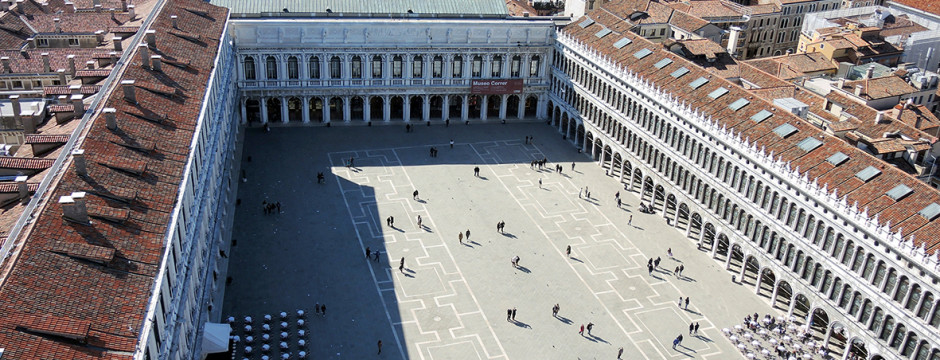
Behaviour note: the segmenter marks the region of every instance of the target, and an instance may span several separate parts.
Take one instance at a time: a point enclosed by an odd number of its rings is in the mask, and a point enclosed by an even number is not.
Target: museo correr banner
[[[476,79],[471,81],[471,94],[482,94],[486,95],[497,94],[521,94],[523,87],[523,79]]]

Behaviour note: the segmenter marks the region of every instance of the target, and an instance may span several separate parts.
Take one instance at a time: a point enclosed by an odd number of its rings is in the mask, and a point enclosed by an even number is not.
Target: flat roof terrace
[[[731,274],[684,236],[684,230],[666,225],[661,213],[651,215],[638,212],[638,193],[624,191],[621,185],[544,124],[418,126],[409,134],[403,125],[367,127],[277,127],[266,133],[257,128],[246,129],[241,163],[248,181],[240,184],[228,273],[232,282],[226,287],[223,314],[240,319],[305,309],[308,359],[359,359],[375,357],[378,339],[385,344],[380,359],[517,359],[612,358],[622,346],[625,358],[691,358],[722,359],[743,357],[720,331],[739,323],[746,314],[783,314],[753,292],[754,286],[731,283]],[[261,203],[280,202],[280,214],[265,214]],[[646,265],[649,258],[662,257],[659,269],[648,275]],[[545,170],[530,167],[531,161],[546,158],[549,162]],[[328,305],[327,316],[314,315],[315,303]],[[378,261],[365,258],[365,248],[382,252]],[[676,306],[679,296],[692,298],[688,310]],[[581,324],[595,323],[590,335],[578,335]],[[688,335],[688,325],[700,323],[699,336]],[[686,338],[675,351],[670,342],[681,333]],[[504,319],[509,308],[517,308],[515,322]],[[684,277],[673,276],[674,267],[685,265]],[[614,197],[619,190],[625,204],[618,210]],[[271,358],[279,358],[277,341],[272,342]],[[236,358],[242,358],[245,344],[236,344]],[[591,192],[590,200],[578,196],[584,186]],[[316,173],[324,172],[326,183],[317,184]],[[460,242],[457,235],[470,229],[471,235]],[[506,222],[504,233],[495,231],[499,221]],[[513,256],[521,257],[518,268],[509,263]],[[430,147],[438,148],[438,156],[430,157]],[[553,170],[556,164],[564,166],[561,175]],[[526,145],[525,136],[534,136],[534,143]],[[559,303],[558,318],[550,311]],[[385,222],[394,215],[394,228]],[[233,334],[243,333],[239,322]],[[397,269],[404,256],[404,272]],[[420,214],[423,228],[415,223]]]

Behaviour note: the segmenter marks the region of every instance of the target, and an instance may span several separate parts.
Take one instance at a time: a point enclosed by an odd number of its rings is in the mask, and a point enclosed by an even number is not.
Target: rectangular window
[[[416,57],[413,62],[412,77],[415,78],[419,78],[423,77],[423,59],[420,57]]]
[[[392,69],[392,76],[395,78],[402,78],[402,60],[400,56],[396,56],[393,60]]]
[[[477,78],[481,77],[482,73],[482,58],[478,56],[473,59],[471,66],[472,66],[471,73],[472,77]]]
[[[539,75],[540,69],[540,57],[538,56],[533,56],[530,61],[529,70],[530,72],[529,77],[536,77]]]
[[[517,78],[520,76],[521,59],[518,57],[513,57],[511,61],[510,70],[510,77]]]
[[[12,81],[12,87],[15,89],[19,89],[23,88],[23,86],[22,81],[14,80],[16,81]]]
[[[496,78],[501,77],[502,65],[502,58],[498,56],[496,56],[491,62],[491,77]]]
[[[361,79],[362,77],[362,63],[361,58],[357,56],[352,59],[351,64],[351,77],[355,79]]]
[[[70,38],[68,40],[68,45],[71,46],[79,46],[79,42],[78,39]]]
[[[462,76],[462,58],[458,56],[454,58],[453,65],[453,73],[452,77],[457,78],[463,77]]]
[[[49,46],[48,39],[42,38],[38,39],[37,40],[37,46],[42,47],[47,47]]]
[[[432,76],[435,78],[441,78],[443,75],[443,59],[439,57],[435,57],[433,61],[432,66]]]
[[[337,57],[333,57],[330,61],[330,75],[331,79],[340,79],[342,76],[342,65],[341,60]]]
[[[372,67],[372,78],[382,78],[382,61],[380,57],[376,56],[374,58],[373,56]]]

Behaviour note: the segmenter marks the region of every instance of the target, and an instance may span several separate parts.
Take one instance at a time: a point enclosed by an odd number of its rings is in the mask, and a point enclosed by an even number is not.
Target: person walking
[[[583,336],[584,331],[585,327],[583,323],[580,327],[579,334]]]
[[[616,200],[617,206],[619,210],[621,207],[621,199],[618,197]]]
[[[378,350],[377,355],[380,354],[381,354],[382,348],[382,341],[380,340],[379,339],[377,344]]]
[[[680,264],[679,269],[679,274],[680,278],[682,275],[683,270],[684,272],[684,264]]]
[[[673,344],[672,348],[675,349],[676,349],[676,347],[679,343],[679,338],[677,338],[673,340]]]
[[[678,276],[679,268],[680,267],[676,267],[674,270],[674,276]]]
[[[553,318],[554,317],[556,317],[557,319],[557,315],[560,309],[559,304],[555,304],[552,309]]]
[[[514,322],[517,311],[518,310],[514,307],[511,312],[511,318]]]
[[[464,236],[462,232],[458,232],[458,237],[460,244],[463,244],[463,236]]]
[[[678,346],[679,344],[680,346],[683,339],[683,335],[681,334],[677,337],[678,342]]]
[[[591,322],[589,322],[586,328],[588,332],[588,335],[591,335],[591,331],[593,328],[594,324]]]
[[[387,217],[386,220],[386,222],[387,226],[391,226],[391,217]]]
[[[685,300],[685,305],[684,309],[686,310],[688,309],[689,301],[690,303],[689,297],[686,297]]]
[[[542,180],[540,177],[538,181],[539,185],[539,189],[542,189]]]
[[[469,229],[467,229],[465,233],[465,237],[469,242],[470,238],[471,233]]]
[[[510,309],[507,309],[507,321],[511,321],[512,311],[511,307]]]
[[[403,272],[404,267],[405,259],[403,256],[400,261],[400,264],[399,269],[402,274]]]
[[[414,200],[418,200],[418,196],[419,194],[418,190],[414,190],[413,194],[413,198]]]
[[[390,227],[394,228],[394,218],[393,216],[389,216],[389,223]]]
[[[474,175],[477,177],[479,177],[480,168],[479,167],[475,167],[474,170]]]
[[[682,305],[682,303],[683,297],[680,296],[678,300],[678,307],[681,307]]]
[[[378,263],[379,261],[380,255],[380,251],[378,250],[377,249],[374,253],[374,261]]]
[[[319,303],[316,303],[315,306],[315,314],[318,315],[319,315],[321,311],[320,312],[321,307]]]
[[[648,273],[651,277],[653,270],[653,266],[650,264],[648,264]]]
[[[367,259],[367,260],[371,258],[371,251],[370,247],[366,247],[365,252],[365,256]]]
[[[629,216],[628,225],[632,225],[632,221],[633,215],[631,215]]]
[[[622,355],[624,350],[623,347],[620,347],[618,351],[617,359],[621,359]]]
[[[697,334],[699,329],[699,324],[700,323],[696,322],[693,329],[695,334]]]
[[[571,165],[571,169],[573,172],[575,168],[575,164],[573,161]]]
[[[326,310],[326,305],[324,304],[322,305],[321,306],[321,316],[324,316],[325,318]]]
[[[417,215],[417,224],[419,228],[419,229],[423,228],[422,223],[422,219],[420,215]]]
[[[579,198],[582,198],[583,188],[580,188],[579,191]]]
[[[657,269],[658,267],[659,263],[660,265],[661,260],[661,259],[662,258],[658,257],[654,260],[654,264]]]
[[[668,248],[667,250],[667,254],[671,259],[673,256],[671,248]]]
[[[689,334],[692,334],[694,330],[694,323],[690,323],[689,328]]]
[[[570,258],[571,251],[571,247],[569,244],[566,248],[566,256]]]

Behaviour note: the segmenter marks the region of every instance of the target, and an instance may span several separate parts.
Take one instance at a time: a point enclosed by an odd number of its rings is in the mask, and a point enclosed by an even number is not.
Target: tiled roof
[[[68,86],[62,85],[60,86],[47,86],[43,87],[44,95],[48,96],[69,95],[71,94],[71,90]],[[79,93],[83,95],[91,95],[95,94],[100,90],[101,86],[99,85],[82,85],[80,89]]]
[[[505,0],[508,11],[511,16],[523,17],[527,12],[531,16],[536,16],[537,12],[535,8],[529,5],[527,1],[519,0]]]
[[[764,109],[776,109],[774,105],[725,80],[714,76],[682,59],[678,59],[671,65],[658,69],[653,65],[667,54],[663,49],[643,59],[636,59],[631,55],[641,48],[658,48],[646,40],[629,33],[628,24],[604,11],[594,11],[589,14],[598,24],[583,29],[575,24],[564,27],[564,32],[618,65],[626,68],[681,102],[690,104],[707,118],[711,119],[758,147],[774,153],[777,158],[790,164],[791,168],[799,167],[801,172],[842,196],[851,204],[858,203],[860,210],[867,207],[869,216],[877,215],[882,226],[890,222],[892,232],[903,229],[903,237],[914,235],[917,242],[926,244],[929,253],[933,253],[940,244],[940,240],[935,235],[940,229],[940,221],[926,222],[916,212],[933,202],[940,202],[940,192],[919,181],[913,177],[830,135],[812,125],[785,111],[776,110],[775,115],[757,124],[749,118]],[[619,50],[611,45],[620,37],[597,38],[593,35],[602,25],[633,39],[632,43]],[[913,188],[915,193],[898,201],[884,202],[884,193],[900,183]],[[855,173],[869,166],[877,166],[883,173],[866,183],[854,178]],[[807,153],[796,146],[799,142],[810,136],[820,139],[824,144]],[[796,127],[798,136],[794,135],[784,138],[775,135],[770,131],[785,123]],[[837,151],[846,154],[850,158],[835,168],[825,160]],[[716,100],[703,101],[706,95],[719,87],[729,88],[732,92]],[[752,98],[750,104],[737,112],[727,107],[738,98]],[[692,69],[692,73],[676,80],[668,74],[682,66]],[[689,88],[689,82],[700,77],[711,77],[710,82],[696,89]]]
[[[749,60],[748,63],[782,79],[791,79],[818,72],[828,71],[835,72],[838,68],[821,53],[815,52],[811,53],[805,53],[785,55]]]
[[[891,2],[910,7],[918,9],[931,13],[935,14],[940,15],[940,3],[935,0],[891,0]]]
[[[707,19],[711,18],[736,17],[744,16],[744,13],[723,3],[723,2],[715,0],[705,0],[701,1],[692,1],[687,3],[681,3],[686,6],[677,6],[670,4],[672,7],[688,13],[693,16],[707,20]]]
[[[726,53],[726,49],[711,40],[705,39],[694,39],[690,40],[681,40],[679,41],[691,55],[704,56],[707,58],[714,58],[721,53]]]
[[[95,69],[93,70],[77,70],[75,73],[75,77],[79,78],[86,77],[105,77],[109,76],[112,69]]]
[[[3,358],[20,359],[130,359],[139,341],[152,288],[164,251],[164,241],[180,186],[206,88],[214,63],[228,11],[200,0],[168,0],[162,13],[157,15],[151,28],[156,30],[163,56],[192,59],[187,70],[166,65],[159,74],[139,66],[126,66],[121,79],[174,84],[185,96],[171,99],[145,90],[137,90],[137,105],[125,101],[121,90],[111,91],[100,107],[115,107],[120,118],[119,133],[108,129],[102,116],[95,117],[89,124],[87,135],[77,147],[85,150],[88,176],[77,176],[73,165],[61,172],[61,178],[48,194],[50,200],[79,191],[87,191],[86,204],[92,218],[90,225],[63,220],[63,208],[55,201],[47,201],[29,231],[16,240],[22,242],[0,291],[0,343],[7,349]],[[48,316],[88,323],[86,343],[15,329],[26,316]],[[194,43],[166,33],[171,28],[169,15],[179,15],[179,28],[203,34],[202,43]],[[159,111],[173,114],[169,124],[157,124],[127,114],[132,111],[141,112]],[[155,152],[146,154],[122,146],[123,138],[160,143]],[[139,175],[105,166],[102,162],[110,164],[145,162],[147,171]],[[116,189],[123,189],[133,200],[124,203],[107,195]],[[188,11],[171,11],[181,6],[208,11],[206,18]],[[108,262],[107,248],[113,250],[113,260]],[[106,248],[83,248],[82,244]]]
[[[25,144],[45,144],[66,143],[70,137],[67,134],[57,135],[29,134],[25,134]]]
[[[48,111],[52,113],[67,112],[74,112],[74,104],[61,104],[59,105],[52,105],[48,106]],[[90,109],[90,104],[84,104],[84,111]]]
[[[0,157],[0,168],[9,169],[42,170],[51,167],[55,160],[56,159],[34,158],[10,157]]]
[[[863,85],[861,97],[870,100],[874,100],[898,96],[909,94],[918,91],[903,79],[894,75],[871,79],[864,79],[852,81],[846,81],[842,89],[853,94],[857,85]]]
[[[10,183],[0,183],[0,193],[15,193],[19,191],[19,184],[15,183]],[[38,183],[27,183],[28,192],[34,192],[38,189],[39,185]]]
[[[686,31],[694,33],[703,27],[708,25],[709,22],[686,13],[681,11],[674,11],[671,18],[669,19],[669,23],[677,27]]]
[[[58,69],[68,69],[67,55],[75,55],[75,60],[76,68],[80,69],[84,67],[87,61],[93,60],[95,54],[103,51],[99,49],[85,48],[45,48],[41,49],[36,49],[26,50],[25,53],[18,50],[0,50],[0,56],[10,57],[11,69],[13,73],[41,73],[43,70],[42,53],[49,53],[50,61],[50,68],[53,73]]]
[[[81,12],[83,13],[61,14],[50,14],[32,15],[32,19],[28,20],[30,25],[39,33],[44,34],[55,34],[55,26],[54,19],[58,18],[60,21],[60,28],[62,33],[67,33],[92,34],[99,30],[107,31],[110,27],[119,26],[128,21],[129,19],[126,13],[117,13],[113,14],[105,12],[99,13],[95,13]]]
[[[0,14],[0,49],[7,49],[18,48],[27,41],[26,40],[34,34],[32,30],[12,11],[7,11]]]

